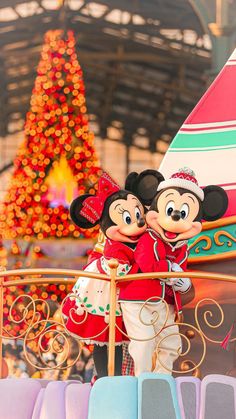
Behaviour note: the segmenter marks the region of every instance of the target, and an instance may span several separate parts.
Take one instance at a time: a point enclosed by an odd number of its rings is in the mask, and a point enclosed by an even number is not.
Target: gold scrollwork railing
[[[30,285],[57,284],[74,285],[79,276],[99,280],[110,281],[109,324],[95,336],[87,338],[94,339],[109,328],[108,365],[108,375],[114,375],[115,359],[115,337],[116,329],[123,333],[116,322],[117,292],[118,283],[134,280],[151,279],[158,279],[165,280],[173,277],[186,277],[216,281],[230,282],[236,284],[236,276],[204,272],[170,273],[172,272],[136,274],[123,277],[117,275],[118,262],[114,259],[109,262],[110,276],[77,270],[49,269],[27,269],[0,271],[0,379],[2,375],[2,359],[3,339],[22,339],[25,356],[27,361],[36,368],[44,370],[53,369],[63,369],[68,368],[76,363],[81,353],[82,348],[81,343],[85,338],[77,337],[80,344],[80,349],[74,360],[70,364],[64,365],[70,353],[70,341],[71,335],[62,316],[60,322],[49,318],[49,306],[46,301],[40,298],[34,299],[28,294],[19,295],[11,305],[8,320],[16,324],[25,325],[15,337],[4,325],[3,299],[5,290],[12,286],[25,286]],[[189,359],[185,359],[181,363],[180,370],[169,370],[159,357],[158,361],[162,367],[172,373],[189,373],[198,374],[198,369],[205,359],[207,342],[218,344],[220,340],[210,338],[203,330],[204,325],[212,329],[218,329],[224,322],[224,312],[220,305],[213,298],[204,298],[195,305],[195,326],[180,321],[177,326],[181,329],[188,329],[184,334],[181,330],[178,334],[185,343],[187,349],[178,352],[179,359],[188,356],[191,348],[191,340],[193,336],[199,336],[202,348],[199,361],[195,362]],[[177,324],[167,324],[168,306],[162,298],[158,297],[166,306],[166,316],[160,329],[150,339],[145,339],[125,334],[127,338],[139,341],[154,339],[164,330]],[[211,310],[206,308],[200,321],[199,306],[207,303],[212,303],[218,310],[221,318],[213,325],[213,314]],[[57,354],[58,361],[55,366],[48,365],[46,355],[51,351]],[[32,358],[32,354],[29,349],[32,342],[37,342],[37,354],[36,361]],[[157,357],[165,336],[159,340],[156,349]],[[142,306],[139,316],[140,322],[146,323],[142,319],[142,309],[149,301],[148,299]],[[145,325],[155,324],[157,316],[151,321]],[[85,320],[87,315],[85,310]],[[17,317],[14,316],[17,311]],[[234,337],[231,341],[236,340]]]

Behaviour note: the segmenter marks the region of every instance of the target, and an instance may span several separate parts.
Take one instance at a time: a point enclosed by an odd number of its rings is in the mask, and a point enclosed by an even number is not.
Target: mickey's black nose
[[[180,211],[176,210],[175,210],[171,213],[171,217],[173,221],[179,221],[181,217],[181,215]]]
[[[140,226],[140,228],[144,226],[145,224],[145,219],[143,218],[139,218],[141,219],[138,219],[137,224],[139,228]]]

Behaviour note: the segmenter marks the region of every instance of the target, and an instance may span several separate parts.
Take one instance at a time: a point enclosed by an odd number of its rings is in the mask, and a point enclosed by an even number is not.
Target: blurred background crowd
[[[27,377],[44,379],[49,380],[78,380],[83,383],[91,381],[94,373],[94,365],[91,350],[92,349],[85,346],[83,346],[81,355],[77,361],[72,365],[77,356],[80,351],[80,347],[78,342],[73,339],[70,343],[70,352],[66,362],[62,364],[63,369],[52,369],[60,362],[61,354],[56,356],[50,353],[48,360],[46,356],[42,358],[49,367],[53,368],[49,370],[43,370],[37,369],[25,358],[22,341],[21,339],[9,341],[5,340],[3,346],[3,355],[8,367],[8,377],[27,378]],[[40,361],[39,357],[32,351],[28,356],[32,363],[36,362],[41,368],[45,367],[44,362]],[[69,368],[66,368],[67,364]]]
[[[14,339],[3,339],[3,357],[7,364],[8,370],[8,377],[25,377],[38,378],[50,380],[78,380],[82,382],[90,382],[95,373],[92,353],[94,346],[81,344],[79,340],[67,335],[63,326],[63,321],[59,304],[51,300],[46,300],[45,305],[36,305],[41,320],[38,324],[34,311],[30,309],[26,296],[23,296],[14,307],[13,314],[15,320],[24,318],[24,320],[15,324],[15,322],[9,322],[9,334],[15,334]],[[36,324],[26,336],[25,332],[26,328],[31,324],[33,318]],[[24,316],[28,306],[28,313],[26,319]],[[22,339],[17,339],[17,336],[22,336]],[[49,308],[49,314],[46,313]]]

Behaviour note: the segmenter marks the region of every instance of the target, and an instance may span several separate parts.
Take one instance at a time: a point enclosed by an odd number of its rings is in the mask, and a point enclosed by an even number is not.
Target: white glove
[[[183,272],[183,269],[176,263],[172,263],[171,266],[171,271],[174,272]],[[169,278],[166,282],[167,285],[173,286],[179,279],[180,278]]]
[[[176,263],[172,263],[171,268],[172,271],[175,272],[183,272],[183,269]]]
[[[173,289],[181,293],[187,293],[190,289],[192,285],[191,279],[189,278],[177,278],[173,285]]]
[[[166,285],[171,285],[175,291],[177,291],[181,293],[185,293],[189,291],[192,285],[191,279],[189,278],[170,278],[166,283],[168,284]],[[171,268],[172,271],[175,272],[183,272],[183,269],[176,263],[172,263]]]

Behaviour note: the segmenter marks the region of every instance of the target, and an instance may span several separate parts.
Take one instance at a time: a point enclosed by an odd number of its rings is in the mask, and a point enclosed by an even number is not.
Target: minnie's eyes
[[[128,211],[124,211],[122,216],[123,220],[126,224],[131,224],[132,222],[131,216],[129,212]]]
[[[175,208],[174,203],[174,201],[171,201],[167,203],[166,208],[166,214],[167,216],[171,216],[171,215]]]
[[[135,209],[135,216],[138,221],[141,217],[141,212],[139,208],[137,206]]]

